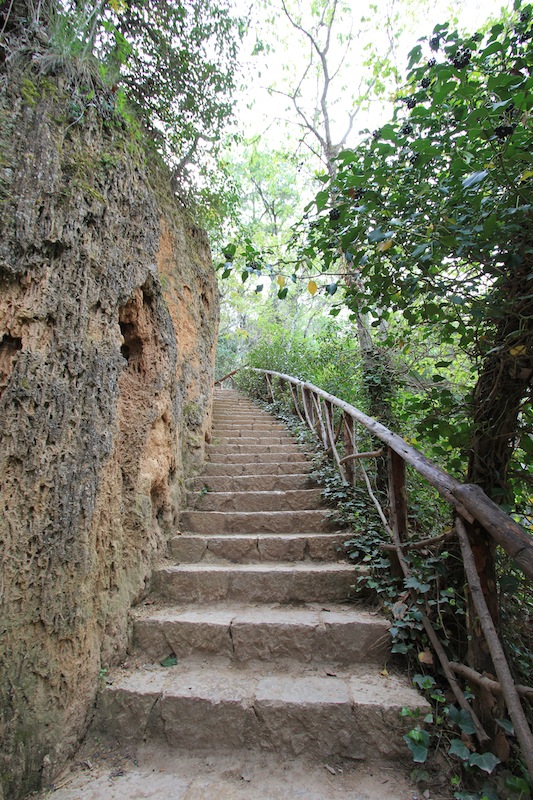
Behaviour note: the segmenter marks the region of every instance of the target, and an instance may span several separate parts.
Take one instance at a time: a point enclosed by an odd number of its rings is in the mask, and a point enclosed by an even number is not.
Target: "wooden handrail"
[[[471,524],[475,519],[513,559],[526,576],[533,581],[533,537],[529,536],[511,517],[504,512],[477,486],[460,482],[434,463],[397,434],[391,431],[382,424],[350,404],[328,393],[312,384],[282,373],[249,367],[255,372],[277,378],[324,399],[329,403],[338,408],[382,441],[405,462],[410,465],[467,521]]]
[[[239,372],[241,368],[237,368],[232,371],[221,378],[214,381],[215,386],[219,384],[221,385],[224,381],[232,377],[238,372]]]
[[[484,596],[468,534],[462,520],[466,520],[475,528],[479,526],[512,557],[526,576],[533,580],[533,538],[487,496],[479,486],[459,482],[399,436],[360,410],[308,382],[275,371],[247,367],[265,376],[270,396],[274,399],[274,378],[289,383],[293,405],[300,420],[318,435],[324,449],[331,454],[343,479],[353,480],[355,464],[361,464],[364,458],[379,457],[381,451],[358,453],[354,422],[358,423],[387,446],[388,464],[388,519],[372,487],[366,469],[360,467],[370,496],[391,539],[391,544],[383,547],[396,555],[396,562],[392,567],[407,579],[412,575],[406,551],[423,543],[408,540],[408,511],[406,491],[406,463],[414,468],[456,511],[455,532],[459,540],[466,577],[483,634],[500,682],[491,681],[504,696],[530,777],[533,781],[533,738],[521,701],[521,696],[531,696],[533,689],[515,686]],[[455,673],[476,676],[477,682],[486,681],[484,676],[466,666],[450,661],[430,617],[429,606],[422,604],[421,611],[423,626],[459,706],[470,714],[478,740],[484,747],[490,738],[455,677]],[[346,451],[341,458],[336,445],[340,430],[344,430],[344,446]],[[449,536],[449,532],[423,542],[426,547]],[[334,407],[343,412],[335,435]],[[413,589],[408,589],[415,601],[419,602]],[[239,370],[234,370],[228,377],[232,376]]]

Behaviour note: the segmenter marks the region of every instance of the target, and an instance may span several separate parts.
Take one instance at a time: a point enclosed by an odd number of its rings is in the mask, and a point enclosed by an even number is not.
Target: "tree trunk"
[[[499,291],[501,310],[495,322],[494,335],[489,352],[485,356],[473,397],[473,427],[468,470],[468,482],[479,485],[493,501],[499,504],[512,504],[514,498],[509,481],[509,468],[513,452],[518,443],[517,433],[522,405],[530,392],[533,373],[533,316],[531,306],[531,275],[533,268],[531,256],[525,255],[510,261]],[[499,610],[494,541],[479,525],[469,525],[468,531],[484,595],[495,624],[499,630]],[[471,603],[469,603],[471,641],[469,649],[469,661],[471,666],[481,672],[493,670],[487,648],[480,635]]]

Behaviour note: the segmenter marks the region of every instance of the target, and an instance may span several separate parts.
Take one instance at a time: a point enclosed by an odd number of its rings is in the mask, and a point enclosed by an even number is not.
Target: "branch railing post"
[[[353,455],[355,452],[355,448],[354,444],[355,438],[355,421],[350,415],[345,412],[343,414],[343,442],[346,456]],[[346,479],[350,484],[354,485],[356,475],[355,462],[351,460],[347,460],[345,465]]]
[[[312,398],[313,406],[315,410],[316,427],[316,431],[321,440],[323,448],[326,452],[328,449],[328,438],[324,421],[323,414],[322,400],[316,397],[316,396],[313,392],[311,396]]]
[[[391,525],[392,529],[397,533],[399,541],[403,542],[407,539],[408,525],[408,514],[406,480],[406,466],[403,458],[390,448],[388,448],[388,484],[389,506]]]
[[[301,422],[305,424],[305,420],[302,414],[299,406],[298,397],[298,387],[295,388],[292,383],[289,383],[290,388],[291,392],[294,410]]]
[[[265,373],[265,376],[268,389],[269,390],[272,401],[272,403],[275,403],[275,398],[272,383],[269,375]]]
[[[309,391],[306,387],[302,386],[302,402],[304,410],[305,417],[308,426],[311,430],[315,430],[314,421],[312,414],[312,408],[310,408],[309,399]]]
[[[406,542],[408,529],[408,517],[406,483],[406,469],[405,462],[393,449],[388,448],[387,456],[388,468],[388,495],[390,524],[398,543]],[[393,573],[397,576],[402,576],[402,567],[396,556],[391,562]]]

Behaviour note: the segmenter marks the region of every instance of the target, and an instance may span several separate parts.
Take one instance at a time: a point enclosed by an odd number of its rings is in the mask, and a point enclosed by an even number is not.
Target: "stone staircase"
[[[315,759],[387,760],[408,753],[402,739],[401,706],[426,710],[426,703],[409,685],[408,680],[382,669],[389,653],[387,622],[347,601],[356,577],[356,570],[342,558],[342,544],[347,535],[332,529],[329,511],[321,506],[319,490],[309,482],[310,461],[280,423],[232,390],[216,390],[213,435],[204,474],[190,482],[187,511],[181,516],[181,530],[171,542],[172,565],[163,565],[154,573],[152,597],[133,612],[133,649],[130,668],[114,671],[100,694],[94,729],[128,747],[147,742],[190,752],[269,751],[281,759],[303,755]]]

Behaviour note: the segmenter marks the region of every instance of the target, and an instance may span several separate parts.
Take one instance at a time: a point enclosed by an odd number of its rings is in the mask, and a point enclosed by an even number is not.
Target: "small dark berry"
[[[432,58],[428,60],[427,64],[428,68],[431,68],[435,66],[436,64],[437,63],[435,58]]]
[[[406,104],[408,109],[412,109],[415,108],[416,104],[416,100],[413,98],[409,98],[408,100],[407,98]]]
[[[336,221],[340,218],[341,214],[339,210],[335,208],[330,210],[329,215],[330,220],[335,221]]]
[[[405,124],[401,129],[401,133],[405,135],[410,135],[413,131],[413,126],[409,124]]]
[[[377,129],[372,132],[372,138],[375,140],[379,139],[381,135],[381,129]]]
[[[510,125],[500,125],[495,128],[494,132],[498,139],[504,139],[511,135],[514,131],[514,127]]]
[[[421,87],[425,89],[429,87],[431,82],[429,77],[426,77],[422,79],[421,83]]]
[[[471,50],[464,48],[459,48],[452,59],[452,63],[455,68],[460,69],[466,67],[469,63],[471,59]]]
[[[529,15],[528,12],[524,11],[520,14],[519,20],[520,18],[520,22],[525,23],[527,23],[529,19]]]
[[[440,37],[438,36],[433,36],[429,41],[430,48],[435,51],[439,49],[440,43]]]

